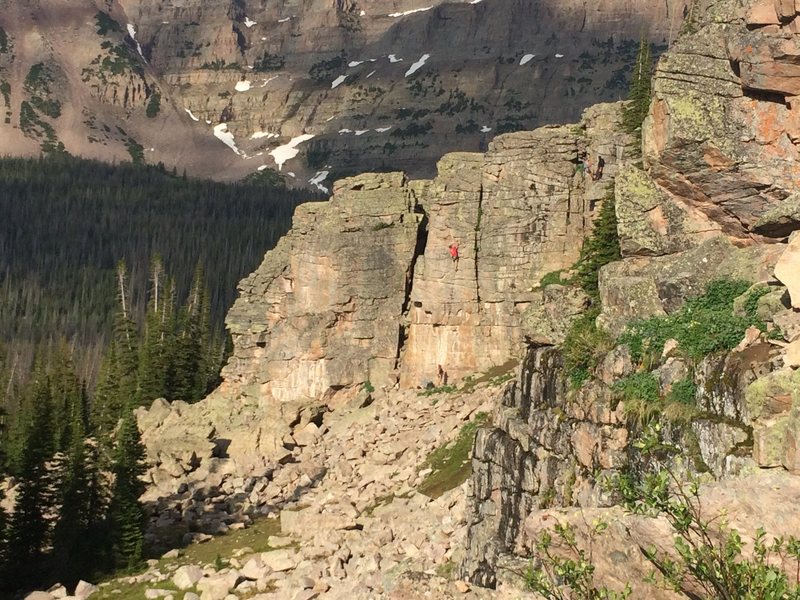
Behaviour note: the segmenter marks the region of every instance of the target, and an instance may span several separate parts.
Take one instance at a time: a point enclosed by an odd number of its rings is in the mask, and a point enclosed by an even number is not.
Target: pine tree
[[[117,375],[118,371],[117,361],[116,344],[112,341],[103,359],[100,369],[91,407],[91,420],[93,428],[101,439],[106,440],[110,439],[110,435],[122,415],[123,407]]]
[[[172,364],[170,382],[170,398],[184,400],[190,402],[200,400],[205,394],[212,377],[210,372],[215,361],[216,351],[212,349],[211,338],[208,293],[204,283],[202,267],[198,265],[186,305],[181,311],[177,324],[172,356]]]
[[[651,46],[648,40],[642,36],[638,53],[631,80],[628,98],[628,103],[623,110],[623,125],[626,131],[635,135],[640,141],[642,124],[648,113],[651,97],[652,60]]]
[[[114,483],[110,509],[110,526],[114,558],[116,565],[123,568],[132,568],[142,560],[143,536],[146,515],[138,499],[144,491],[144,485],[140,478],[145,470],[144,462],[145,452],[138,427],[132,411],[127,411],[118,433],[112,469],[114,477]]]
[[[37,574],[43,552],[49,540],[54,500],[46,462],[51,456],[50,448],[52,443],[50,404],[50,387],[45,372],[40,366],[34,379],[32,397],[36,409],[26,431],[17,495],[8,528],[8,547],[13,550],[7,556],[7,567],[20,583],[29,581]]]
[[[139,405],[146,404],[157,398],[168,396],[167,381],[173,338],[173,310],[174,282],[170,282],[170,289],[166,289],[163,263],[159,256],[155,256],[151,263],[150,297],[145,318],[144,333],[140,347],[138,379],[138,392],[137,401]]]
[[[53,548],[58,579],[63,582],[78,577],[87,577],[105,563],[103,557],[106,545],[104,534],[105,493],[99,466],[99,456],[96,443],[85,435],[83,414],[77,406],[72,415],[71,438],[67,455],[63,463],[59,493],[60,508],[57,522],[54,529]]]
[[[594,223],[594,229],[591,236],[585,241],[581,250],[579,261],[576,265],[577,275],[576,279],[581,286],[592,298],[597,299],[599,292],[598,284],[599,270],[603,266],[621,258],[621,251],[619,241],[615,208],[615,192],[613,182],[609,187],[604,198],[597,218]]]

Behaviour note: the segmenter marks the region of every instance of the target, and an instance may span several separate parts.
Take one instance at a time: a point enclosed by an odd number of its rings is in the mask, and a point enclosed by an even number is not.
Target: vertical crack
[[[401,311],[401,322],[398,331],[398,336],[397,351],[395,363],[395,369],[399,368],[401,356],[404,348],[407,337],[407,323],[411,302],[411,296],[416,265],[418,258],[424,255],[428,237],[428,217],[421,205],[417,204],[414,210],[415,214],[422,214],[417,230],[415,249],[406,274],[404,299]]]
[[[480,238],[482,215],[482,206],[484,190],[483,186],[481,183],[478,194],[478,201],[477,218],[475,227],[474,244],[474,260],[475,278],[477,302],[480,304],[481,299],[480,292],[479,269],[479,254]]]

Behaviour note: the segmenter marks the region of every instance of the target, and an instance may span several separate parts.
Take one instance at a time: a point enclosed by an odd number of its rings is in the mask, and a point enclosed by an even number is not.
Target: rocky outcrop
[[[414,387],[435,381],[440,364],[451,381],[503,365],[521,355],[522,341],[530,332],[526,310],[537,302],[542,275],[574,264],[623,151],[631,138],[617,132],[620,104],[594,106],[581,124],[499,136],[485,155],[456,153],[440,160],[438,177],[430,181],[410,181],[401,173],[371,174],[339,181],[330,202],[305,204],[297,210],[292,231],[266,256],[262,266],[240,284],[240,296],[226,319],[234,341],[234,352],[223,372],[224,384],[199,405],[173,404],[171,410],[161,403],[139,416],[152,459],[159,470],[192,472],[200,464],[217,458],[232,459],[239,470],[262,469],[286,456],[292,433],[315,419],[317,405],[322,411],[335,408],[364,385],[377,388]],[[576,170],[579,154],[598,155],[606,156],[605,177],[596,182]],[[454,262],[447,247],[458,246],[458,260]]]
[[[786,228],[759,225],[759,220],[782,204],[794,190],[798,176],[797,115],[795,78],[796,14],[784,15],[789,5],[768,1],[746,3],[750,11],[746,15],[737,2],[707,2],[695,3],[687,23],[691,35],[682,36],[658,65],[654,81],[654,99],[644,129],[645,163],[660,188],[690,210],[701,213],[720,225],[724,231],[744,243],[760,236],[785,237]]]

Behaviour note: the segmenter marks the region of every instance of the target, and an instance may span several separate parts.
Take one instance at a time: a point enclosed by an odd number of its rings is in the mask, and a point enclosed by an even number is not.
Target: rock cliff
[[[493,142],[485,155],[456,153],[442,158],[435,180],[409,180],[401,173],[363,175],[338,182],[330,202],[305,204],[296,211],[292,230],[240,286],[240,296],[226,319],[235,344],[219,390],[199,405],[174,404],[171,414],[151,410],[145,427],[155,462],[164,451],[190,469],[192,454],[186,450],[194,444],[197,456],[225,455],[235,458],[243,468],[278,460],[285,454],[284,441],[294,426],[308,422],[309,404],[333,408],[363,385],[385,389],[422,386],[435,381],[440,364],[451,381],[500,366],[520,357],[529,322],[527,310],[536,300],[542,275],[569,267],[579,257],[580,241],[591,229],[592,219],[630,139],[619,132],[620,104],[608,104],[590,108],[581,124],[503,135]],[[579,154],[606,155],[606,178],[596,182],[576,169]],[[453,262],[448,247],[457,244],[459,259]]]
[[[329,202],[300,207],[292,231],[240,287],[240,297],[227,319],[235,345],[220,388],[197,405],[158,402],[138,414],[152,465],[150,499],[162,513],[195,525],[209,507],[229,503],[228,521],[289,508],[303,515],[281,514],[281,523],[307,544],[303,524],[332,531],[337,540],[359,538],[358,552],[314,548],[327,562],[320,572],[298,559],[291,569],[346,583],[332,591],[415,598],[414,579],[379,583],[383,567],[368,560],[375,547],[391,544],[390,566],[399,558],[427,573],[430,590],[439,585],[430,573],[446,556],[452,570],[477,585],[517,597],[540,531],[555,522],[599,517],[612,522],[609,554],[599,558],[598,578],[616,585],[648,569],[637,550],[664,537],[667,525],[625,516],[602,484],[602,477],[647,468],[635,444],[646,422],[659,422],[664,443],[677,451],[671,463],[677,472],[703,474],[710,518],[726,503],[737,502],[737,524],[779,526],[747,498],[731,499],[743,490],[782,501],[797,488],[800,391],[800,321],[797,218],[794,144],[787,125],[794,107],[790,89],[795,15],[784,2],[695,2],[683,35],[657,67],[653,103],[644,125],[641,163],[631,136],[620,132],[621,104],[601,104],[586,110],[579,124],[498,135],[484,153],[452,153],[441,159],[434,179],[413,181],[401,173],[366,174],[338,181]],[[479,429],[473,449],[472,480],[448,496],[456,526],[447,534],[448,546],[425,545],[426,558],[420,561],[421,537],[404,531],[401,545],[381,537],[357,493],[351,506],[334,501],[343,481],[356,488],[371,486],[366,500],[410,510],[422,524],[421,500],[406,446],[429,451],[437,434],[450,441],[478,404],[470,388],[479,373],[486,381],[519,363],[515,377],[497,392],[491,418]],[[571,270],[604,202],[610,202],[611,183],[620,256],[599,269],[597,292],[570,283]],[[466,394],[463,415],[450,401],[431,411],[412,402],[427,392]],[[386,445],[366,467],[367,448],[345,449],[357,437],[342,431],[351,425],[366,439]],[[574,359],[576,323],[592,332],[577,342],[590,357],[576,378],[567,363]],[[580,171],[580,156],[606,159],[605,175],[598,182]],[[648,586],[642,574],[634,589],[640,597],[680,597]],[[398,425],[398,412],[373,412],[400,402],[415,416]],[[202,500],[205,480],[226,491],[222,500]],[[424,433],[424,413],[447,422]],[[370,573],[368,586],[346,588],[362,571]],[[349,421],[351,414],[367,415],[368,426]],[[299,494],[308,495],[313,506],[295,505]],[[722,286],[698,304],[707,285]],[[443,598],[453,593],[449,583],[437,588]],[[424,536],[441,534],[426,520]],[[198,506],[181,514],[188,497]],[[412,421],[416,434],[400,439]],[[368,472],[387,474],[380,484]],[[446,514],[442,503],[427,508]],[[632,335],[643,327],[637,348]]]
[[[491,2],[384,0],[367,4],[350,1],[275,2],[188,0],[159,2],[136,0],[105,2],[86,0],[65,4],[63,0],[3,0],[0,23],[6,43],[0,50],[0,80],[3,84],[7,119],[0,123],[0,142],[7,153],[38,154],[42,145],[63,143],[68,152],[108,159],[134,158],[185,168],[191,173],[232,179],[255,173],[259,167],[280,168],[292,183],[330,188],[333,180],[363,170],[403,170],[415,177],[431,177],[439,157],[454,150],[483,151],[496,134],[577,120],[583,109],[598,102],[619,100],[624,94],[641,32],[651,39],[659,52],[676,37],[681,25],[685,1],[601,0],[588,5],[580,0],[495,1]],[[37,63],[62,73],[53,87],[63,107],[63,114],[38,112],[25,79]]]

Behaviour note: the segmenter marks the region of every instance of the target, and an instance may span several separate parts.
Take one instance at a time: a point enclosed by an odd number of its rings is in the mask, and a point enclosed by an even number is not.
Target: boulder
[[[796,235],[788,245],[775,266],[775,277],[781,281],[788,289],[791,299],[792,308],[800,309],[800,235]]]
[[[780,24],[780,19],[778,11],[776,9],[776,0],[760,0],[751,6],[746,15],[746,21],[747,25],[757,27],[769,25],[776,25]],[[777,0],[778,4],[782,6],[781,0]]]
[[[531,304],[522,316],[522,331],[525,338],[529,343],[540,345],[557,345],[562,344],[573,321],[585,312],[590,302],[589,296],[579,287],[553,284],[533,293]]]
[[[25,596],[25,600],[54,600],[55,596],[50,593],[43,591],[34,591]]]
[[[193,587],[202,579],[204,574],[202,568],[196,565],[185,565],[178,568],[175,572],[172,577],[173,582],[179,590],[186,590]]]
[[[214,575],[201,579],[197,584],[197,588],[200,593],[201,600],[223,600],[228,596],[229,592],[235,588],[239,578],[239,574],[235,571],[231,571],[227,573]]]
[[[84,600],[99,590],[98,586],[92,584],[86,581],[80,580],[76,586],[75,590],[73,595],[82,600]]]
[[[272,569],[266,565],[261,557],[257,556],[252,558],[245,563],[240,572],[243,577],[252,580],[259,580],[265,577],[271,573]]]
[[[277,572],[293,570],[302,559],[302,556],[294,550],[283,549],[262,553],[261,557],[264,565]]]
[[[56,584],[47,590],[52,596],[58,599],[64,598],[69,595],[66,587],[60,584]]]

